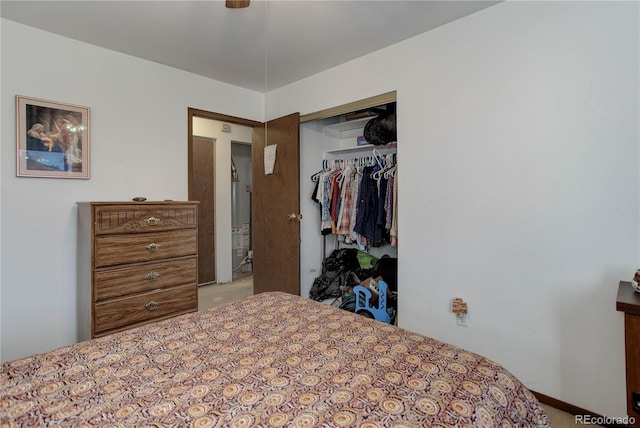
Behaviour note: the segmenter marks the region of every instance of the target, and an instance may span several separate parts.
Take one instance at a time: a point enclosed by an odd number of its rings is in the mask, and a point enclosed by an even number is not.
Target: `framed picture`
[[[69,178],[90,179],[90,111],[88,107],[66,104],[58,102],[26,97],[18,95],[16,99],[17,141],[17,176],[26,177]]]

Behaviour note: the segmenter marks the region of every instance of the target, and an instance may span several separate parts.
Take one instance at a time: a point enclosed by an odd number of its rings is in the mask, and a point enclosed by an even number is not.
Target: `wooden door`
[[[254,294],[269,291],[280,291],[300,295],[300,219],[297,217],[300,211],[299,188],[299,131],[300,117],[299,113],[295,113],[254,127],[252,142],[252,174],[253,190],[252,213],[253,271]],[[264,144],[271,145],[276,144],[276,160],[273,173],[265,176],[264,161]],[[290,218],[290,214],[295,214],[296,218]]]
[[[189,188],[189,200],[199,201],[198,216],[198,284],[204,284],[216,281],[215,270],[215,243],[214,228],[215,222],[214,159],[214,139],[194,136],[192,140],[192,165],[191,176],[193,181]]]

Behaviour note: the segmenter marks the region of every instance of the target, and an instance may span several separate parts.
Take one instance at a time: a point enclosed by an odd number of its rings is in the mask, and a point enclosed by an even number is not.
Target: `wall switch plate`
[[[456,323],[458,326],[467,327],[469,326],[469,315],[468,313],[461,316],[456,316]]]

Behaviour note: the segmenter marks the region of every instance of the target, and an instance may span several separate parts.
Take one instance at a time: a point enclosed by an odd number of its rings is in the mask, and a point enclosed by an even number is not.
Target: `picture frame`
[[[17,176],[24,177],[63,178],[90,179],[90,111],[88,107],[17,95],[16,100],[17,164]]]

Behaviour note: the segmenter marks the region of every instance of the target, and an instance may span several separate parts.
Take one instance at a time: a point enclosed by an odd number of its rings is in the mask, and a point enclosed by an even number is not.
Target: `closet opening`
[[[371,99],[306,116],[301,118],[300,171],[301,209],[306,225],[301,236],[301,295],[388,322],[396,320],[398,288],[397,277],[398,254],[397,219],[394,224],[394,190],[397,199],[397,186],[393,186],[397,172],[397,156],[398,146],[395,131],[396,102],[395,92]],[[381,120],[393,121],[393,136],[372,133],[372,127],[380,125]],[[372,292],[374,296],[355,298],[359,285],[364,293]],[[354,308],[347,308],[343,301],[350,294]],[[385,286],[390,291],[381,298],[375,293],[384,291]],[[373,145],[365,137],[365,133],[370,140],[382,135]],[[364,188],[367,192],[359,194]]]

